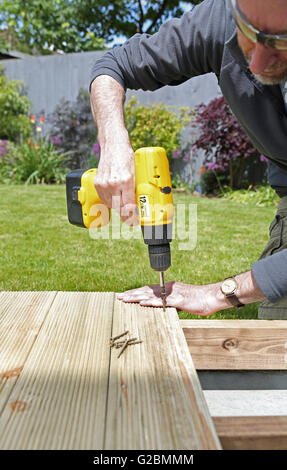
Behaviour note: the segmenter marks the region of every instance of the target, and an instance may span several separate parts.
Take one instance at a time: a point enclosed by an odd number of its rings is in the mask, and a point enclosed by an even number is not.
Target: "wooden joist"
[[[286,450],[287,446],[287,416],[249,416],[247,417],[217,417],[213,418],[214,423],[223,448],[225,450]]]
[[[197,370],[287,370],[287,322],[283,320],[276,320],[272,321],[264,320],[181,320],[180,322],[192,356],[195,366]]]
[[[217,449],[221,448],[219,443],[175,309],[168,309],[165,314],[159,309],[145,308],[115,301],[113,293],[6,293],[1,295],[0,326],[2,376],[0,430],[0,449]],[[120,333],[126,329],[144,342],[127,348],[119,359],[117,349],[110,349],[110,337]]]

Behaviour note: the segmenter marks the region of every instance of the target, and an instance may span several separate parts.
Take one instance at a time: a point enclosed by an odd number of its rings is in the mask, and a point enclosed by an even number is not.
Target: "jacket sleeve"
[[[99,75],[110,75],[121,84],[124,88],[150,90],[154,90],[166,85],[177,85],[184,82],[193,76],[213,72],[218,75],[220,70],[222,55],[225,39],[225,21],[226,13],[225,0],[206,0],[179,18],[175,18],[166,22],[160,27],[158,32],[152,35],[142,34],[136,34],[121,46],[116,47],[107,53],[95,63],[92,69],[91,82]]]
[[[286,275],[287,259],[287,249],[284,250],[257,261],[252,266],[252,272],[257,283],[260,289],[268,300],[273,303],[287,297],[287,279]]]

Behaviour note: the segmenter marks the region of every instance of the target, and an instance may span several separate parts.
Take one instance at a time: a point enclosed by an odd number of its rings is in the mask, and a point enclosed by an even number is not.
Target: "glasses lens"
[[[279,50],[287,50],[287,38],[283,38],[285,39],[274,39],[274,43],[273,47]]]
[[[257,40],[255,31],[246,23],[245,23],[243,19],[237,15],[236,18],[236,22],[239,28],[244,35],[253,42],[256,42]]]

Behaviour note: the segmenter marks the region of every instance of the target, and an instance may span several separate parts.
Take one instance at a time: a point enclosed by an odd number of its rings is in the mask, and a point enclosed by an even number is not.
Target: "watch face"
[[[228,295],[228,294],[232,294],[235,292],[236,288],[236,283],[234,279],[226,279],[223,283],[221,289],[223,293],[223,294]]]

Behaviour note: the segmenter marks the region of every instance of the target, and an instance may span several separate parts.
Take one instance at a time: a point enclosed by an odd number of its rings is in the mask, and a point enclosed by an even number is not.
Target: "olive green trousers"
[[[259,259],[265,258],[286,248],[287,248],[287,195],[286,197],[281,198],[278,205],[278,209],[275,217],[270,226],[270,239],[261,255]],[[275,303],[271,303],[268,301],[263,301],[260,305],[258,311],[258,318],[263,319],[287,319],[287,297]]]

